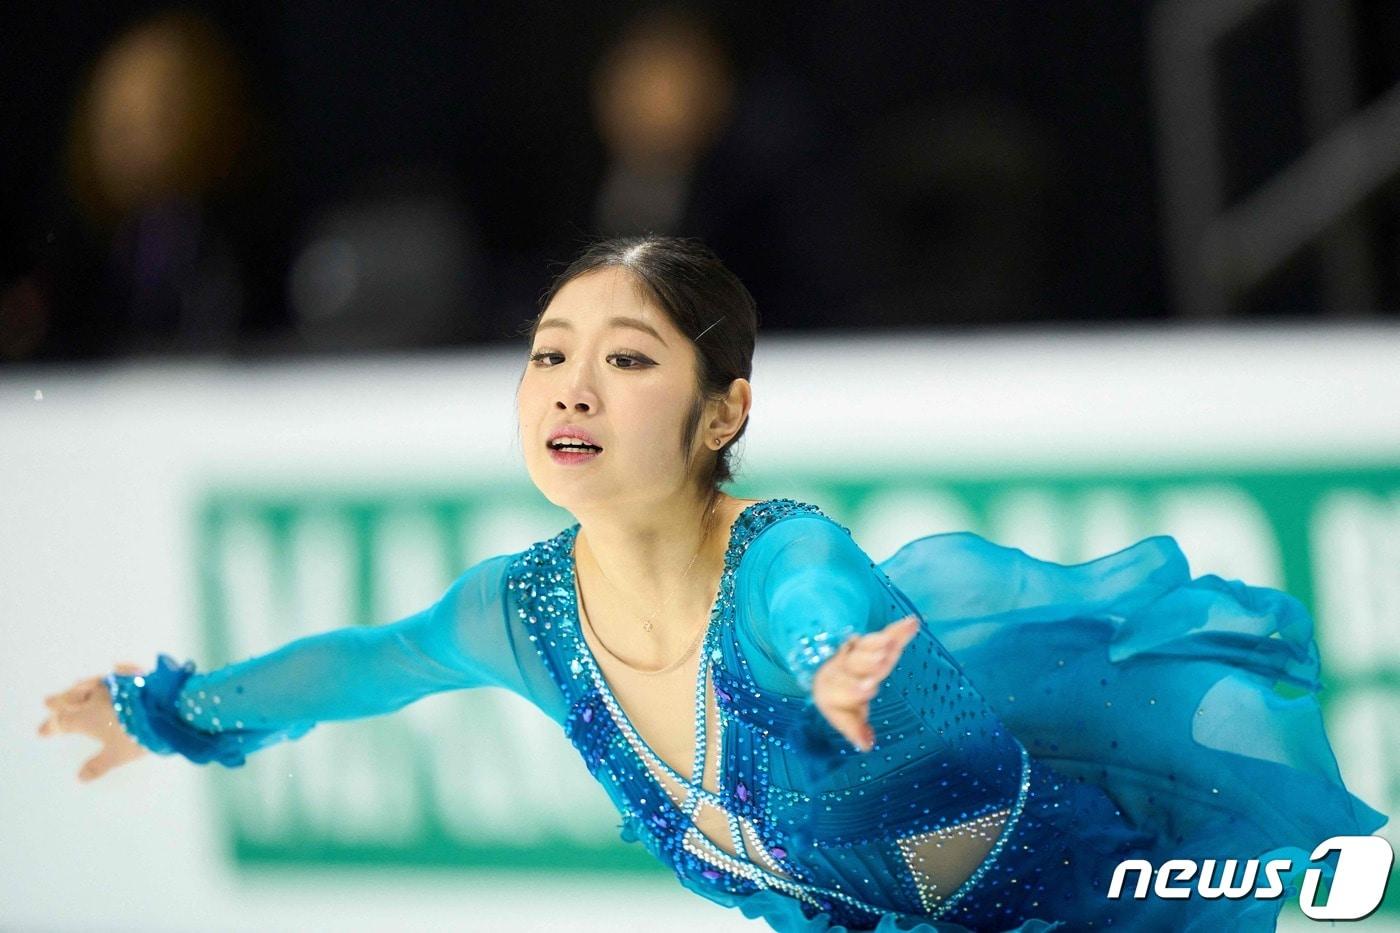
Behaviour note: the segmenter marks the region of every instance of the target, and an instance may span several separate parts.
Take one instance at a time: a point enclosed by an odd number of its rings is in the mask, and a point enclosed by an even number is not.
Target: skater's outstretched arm
[[[104,747],[84,765],[79,778],[89,780],[141,755],[142,749],[164,755],[179,754],[197,763],[216,761],[228,767],[243,765],[247,754],[276,742],[299,738],[320,721],[351,719],[389,713],[427,695],[446,690],[495,685],[523,692],[506,618],[505,571],[513,555],[504,555],[482,562],[459,576],[438,603],[389,625],[346,627],[300,638],[270,652],[205,673],[162,654],[155,668],[145,672],[130,663],[107,675],[80,681],[67,691],[45,699],[52,713],[40,728],[41,736],[76,731],[97,738]]]

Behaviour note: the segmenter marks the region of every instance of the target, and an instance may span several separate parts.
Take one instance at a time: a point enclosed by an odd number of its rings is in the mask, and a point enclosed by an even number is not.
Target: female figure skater
[[[655,237],[604,242],[588,250],[556,280],[532,329],[530,355],[517,393],[520,437],[531,481],[579,521],[552,538],[468,568],[435,605],[392,624],[324,632],[204,674],[163,654],[149,673],[129,664],[52,697],[41,733],[85,732],[104,744],[81,772],[89,780],[148,751],[234,767],[260,747],[303,735],[318,722],[384,714],[437,691],[493,684],[523,695],[559,723],[622,814],[622,838],[640,842],[693,891],[783,931],[1076,929],[1273,929],[1283,899],[1251,896],[1161,898],[1107,897],[1114,868],[1123,860],[1291,858],[1300,870],[1315,845],[1334,834],[1369,834],[1386,820],[1344,788],[1314,698],[1319,664],[1308,614],[1287,594],[1209,576],[1192,579],[1173,539],[1161,535],[1075,567],[1041,561],[966,532],[921,537],[878,565],[817,506],[788,499],[738,500],[723,493],[731,447],[747,426],[756,313],[747,289],[697,242]]]

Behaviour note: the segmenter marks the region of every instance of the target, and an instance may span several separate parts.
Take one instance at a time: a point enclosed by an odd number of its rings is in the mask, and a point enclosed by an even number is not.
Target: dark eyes
[[[610,361],[614,360],[625,361],[627,365],[621,365],[615,364],[616,368],[623,369],[641,368],[652,363],[652,361],[639,355],[615,353],[605,357]],[[532,354],[529,358],[532,363],[547,368],[558,365],[556,362],[545,363],[546,360],[563,360],[563,354],[552,351],[541,351]]]

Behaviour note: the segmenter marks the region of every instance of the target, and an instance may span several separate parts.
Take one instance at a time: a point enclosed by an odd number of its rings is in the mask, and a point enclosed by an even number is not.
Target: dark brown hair
[[[592,243],[559,275],[541,298],[539,312],[527,333],[532,346],[537,326],[551,301],[567,283],[587,273],[609,267],[621,267],[631,273],[677,329],[690,339],[698,358],[696,396],[681,433],[680,444],[688,468],[692,466],[692,444],[707,400],[723,398],[735,378],[750,379],[758,321],[756,305],[749,291],[709,248],[696,239],[658,236],[612,238]],[[734,444],[747,428],[747,417],[737,433],[717,452],[712,469],[701,487],[715,489],[733,479],[730,455]]]

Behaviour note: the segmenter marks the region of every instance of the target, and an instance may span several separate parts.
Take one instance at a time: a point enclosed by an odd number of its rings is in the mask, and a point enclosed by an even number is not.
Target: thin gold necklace
[[[702,522],[702,530],[701,539],[695,552],[682,575],[675,591],[663,602],[661,606],[644,619],[642,626],[644,631],[651,632],[654,627],[654,620],[670,603],[683,584],[708,539],[714,512],[719,500],[719,495],[717,490],[711,492],[711,503]],[[601,567],[595,562],[599,573],[611,589],[619,596],[624,595],[611,581]]]
[[[692,656],[708,630],[708,624],[702,625],[693,641],[676,660],[659,669],[651,670],[638,667],[622,658],[610,649],[602,640],[593,626],[583,602],[581,587],[578,602],[580,615],[595,641],[608,656],[635,673],[651,676],[669,673],[677,668]]]
[[[639,668],[619,656],[604,643],[593,624],[586,608],[578,573],[578,565],[576,556],[573,558],[577,600],[580,615],[599,646],[612,658],[629,669],[640,674],[653,675],[665,674],[675,669],[690,657],[702,640],[708,628],[708,621],[700,626],[694,640],[676,660],[656,670],[650,670]],[[686,578],[703,548],[709,534],[710,524],[718,499],[717,493],[712,496],[712,501],[702,528],[702,536],[700,544],[682,576],[682,581]],[[652,621],[662,610],[658,610],[645,620],[643,627],[644,631],[652,631]],[[617,593],[616,588],[599,567],[600,574],[608,584]],[[668,597],[662,608],[671,601]]]

